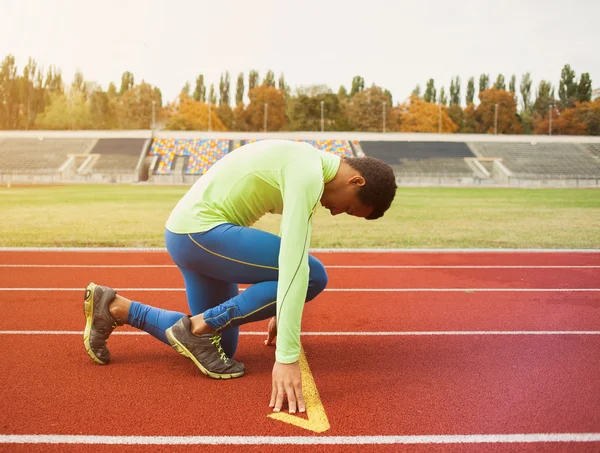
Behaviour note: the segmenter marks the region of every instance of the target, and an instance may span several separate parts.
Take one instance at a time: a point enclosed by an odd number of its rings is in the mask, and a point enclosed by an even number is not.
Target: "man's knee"
[[[307,301],[310,301],[323,291],[326,287],[328,283],[328,277],[327,272],[323,264],[318,260],[310,255],[310,278],[308,294]]]

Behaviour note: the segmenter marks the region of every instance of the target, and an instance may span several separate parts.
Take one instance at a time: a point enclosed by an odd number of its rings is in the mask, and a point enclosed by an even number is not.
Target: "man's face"
[[[321,205],[330,211],[331,215],[336,215],[345,213],[356,217],[365,218],[371,214],[372,210],[370,206],[365,205],[360,202],[357,195],[361,185],[349,183],[342,186],[334,190],[325,191],[321,199]]]

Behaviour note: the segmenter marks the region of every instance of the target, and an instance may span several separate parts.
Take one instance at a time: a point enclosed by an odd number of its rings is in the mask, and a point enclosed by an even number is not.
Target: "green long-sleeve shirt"
[[[282,363],[291,363],[298,360],[300,352],[300,326],[309,279],[308,251],[310,244],[312,225],[312,218],[323,192],[325,184],[333,179],[340,165],[340,157],[317,149],[307,143],[279,140],[266,140],[250,144],[233,151],[221,159],[193,185],[175,207],[166,224],[167,229],[175,233],[190,233],[206,231],[225,222],[249,227],[267,213],[282,214],[280,230],[281,240],[279,259],[279,274],[276,307],[278,331],[276,360]]]

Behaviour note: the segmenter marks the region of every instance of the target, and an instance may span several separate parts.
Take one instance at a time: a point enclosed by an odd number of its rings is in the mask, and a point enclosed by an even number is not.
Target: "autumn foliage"
[[[426,102],[413,94],[408,102],[400,106],[400,132],[439,132],[440,124],[440,106],[434,103]],[[452,133],[458,131],[458,127],[448,116],[446,107],[442,105],[441,112],[441,131]]]

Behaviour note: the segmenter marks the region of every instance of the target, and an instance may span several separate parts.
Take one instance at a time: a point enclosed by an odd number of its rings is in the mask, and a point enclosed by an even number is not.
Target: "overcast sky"
[[[523,73],[531,72],[535,88],[542,78],[558,84],[563,64],[570,64],[578,79],[582,72],[590,72],[594,88],[600,87],[600,0],[504,0],[493,2],[478,0],[434,0],[406,1],[396,0],[340,1],[318,0],[218,0],[206,1],[106,0],[93,2],[84,0],[0,0],[0,58],[13,54],[21,71],[29,56],[46,68],[53,63],[61,69],[65,81],[70,82],[77,68],[83,72],[85,79],[97,82],[105,89],[112,80],[119,88],[121,74],[127,70],[133,72],[136,83],[143,80],[159,87],[165,101],[173,100],[187,80],[193,87],[196,76],[201,73],[218,90],[219,75],[229,70],[232,83],[230,96],[235,97],[235,82],[240,71],[244,72],[246,89],[249,69],[258,69],[261,80],[270,68],[278,78],[282,72],[292,89],[302,85],[325,84],[335,92],[343,83],[349,90],[353,76],[361,75],[367,87],[374,83],[391,90],[395,104],[406,98],[417,84],[424,86],[428,78],[434,78],[438,89],[443,85],[447,94],[451,78],[457,75],[461,78],[463,104],[468,77],[487,73],[493,81],[500,72],[508,79],[516,73],[518,83]]]

